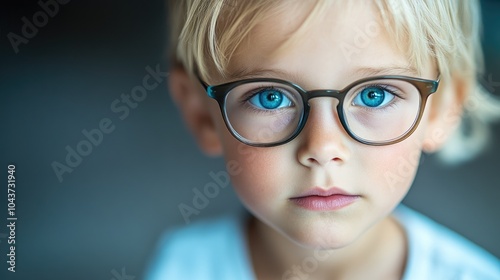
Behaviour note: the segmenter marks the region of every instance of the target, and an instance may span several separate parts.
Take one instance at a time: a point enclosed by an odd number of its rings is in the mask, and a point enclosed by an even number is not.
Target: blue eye
[[[289,98],[278,90],[276,89],[264,89],[259,92],[250,98],[249,101],[251,104],[259,108],[270,110],[285,107],[289,107],[293,105]]]
[[[395,96],[382,87],[376,86],[370,86],[365,88],[355,97],[353,101],[353,105],[355,105],[373,108],[383,106],[387,104],[394,99]]]

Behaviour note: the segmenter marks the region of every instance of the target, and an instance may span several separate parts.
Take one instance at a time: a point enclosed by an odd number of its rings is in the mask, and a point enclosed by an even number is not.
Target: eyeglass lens
[[[304,101],[299,90],[289,85],[275,82],[261,82],[256,81],[242,84],[230,90],[226,97],[224,110],[229,127],[246,143],[263,144],[284,141],[293,135],[299,127],[304,115]],[[414,125],[420,112],[421,100],[419,90],[413,85],[407,81],[394,79],[381,79],[363,82],[354,86],[347,91],[341,105],[344,119],[347,125],[346,129],[362,140],[375,143],[380,143],[396,139],[406,134]]]

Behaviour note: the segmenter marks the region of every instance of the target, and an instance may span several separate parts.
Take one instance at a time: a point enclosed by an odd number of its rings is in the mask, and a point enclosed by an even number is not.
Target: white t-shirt
[[[235,215],[214,220],[197,222],[186,227],[168,232],[164,237],[158,247],[158,253],[151,267],[146,276],[146,280],[250,280],[256,279],[252,270],[244,230],[244,217]],[[500,280],[500,260],[464,238],[424,216],[404,206],[400,205],[394,212],[395,216],[405,229],[407,234],[409,253],[405,270],[402,280],[440,279],[438,280],[457,279]]]

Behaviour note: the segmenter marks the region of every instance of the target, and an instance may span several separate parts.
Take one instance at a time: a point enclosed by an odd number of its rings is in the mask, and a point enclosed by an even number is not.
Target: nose
[[[343,128],[336,110],[337,100],[333,98],[323,97],[311,99],[309,102],[311,107],[306,124],[299,136],[300,145],[297,152],[298,161],[303,165],[307,167],[325,167],[331,164],[341,164],[347,161],[350,155],[347,144],[350,138]]]

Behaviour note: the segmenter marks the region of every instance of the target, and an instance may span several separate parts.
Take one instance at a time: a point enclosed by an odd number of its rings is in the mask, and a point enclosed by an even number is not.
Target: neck
[[[404,230],[393,217],[388,217],[371,228],[353,243],[342,248],[330,250],[307,248],[301,246],[254,217],[250,222],[248,228],[248,239],[252,262],[257,279],[393,279],[401,279],[406,261],[407,248]],[[377,274],[381,277],[373,277]]]

